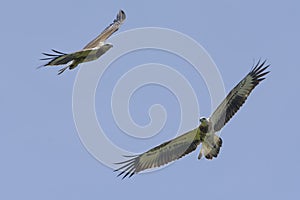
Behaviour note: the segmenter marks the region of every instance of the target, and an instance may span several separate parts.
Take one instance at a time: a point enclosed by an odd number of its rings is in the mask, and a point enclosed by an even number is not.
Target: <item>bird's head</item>
[[[203,117],[201,118],[199,119],[201,120],[199,120],[201,124],[200,125],[208,126],[206,125],[208,125],[208,121],[207,118]]]
[[[207,118],[202,117],[201,119],[200,117],[200,124],[199,128],[202,132],[207,133],[209,129],[209,122]]]
[[[103,45],[102,48],[107,51],[111,48],[113,47],[113,45],[109,43],[107,43]]]

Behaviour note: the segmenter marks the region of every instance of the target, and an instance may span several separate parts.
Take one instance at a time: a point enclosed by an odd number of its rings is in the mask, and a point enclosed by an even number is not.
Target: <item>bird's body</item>
[[[146,152],[136,156],[127,156],[132,158],[115,164],[123,165],[114,171],[120,171],[119,176],[124,174],[123,178],[129,176],[129,177],[144,170],[161,166],[176,160],[195,150],[199,144],[202,144],[198,159],[202,159],[203,155],[206,159],[212,159],[218,156],[222,144],[222,140],[216,133],[222,129],[225,125],[244,103],[251,92],[261,81],[265,79],[265,75],[270,72],[265,71],[269,66],[265,66],[265,62],[262,63],[258,62],[256,66],[232,89],[223,101],[216,109],[209,118],[200,118],[200,125],[196,128],[188,132],[169,141],[155,147]]]
[[[45,55],[50,57],[46,58],[41,59],[43,60],[50,60],[49,62],[42,66],[54,66],[67,65],[67,66],[61,69],[58,74],[59,74],[63,73],[66,69],[70,69],[71,70],[78,66],[80,64],[84,62],[87,62],[92,61],[97,59],[108,51],[109,49],[113,47],[113,45],[108,43],[105,43],[106,39],[112,35],[113,33],[117,31],[122,24],[126,18],[124,11],[120,10],[115,20],[98,36],[84,47],[82,50],[67,54],[65,53],[60,52],[56,50],[52,50],[52,51],[57,54],[42,53]]]

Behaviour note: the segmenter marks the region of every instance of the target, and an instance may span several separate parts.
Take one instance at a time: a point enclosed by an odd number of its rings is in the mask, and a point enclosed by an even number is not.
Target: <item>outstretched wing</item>
[[[92,49],[83,50],[68,54],[60,52],[56,50],[52,49],[53,52],[57,54],[42,53],[44,54],[42,55],[48,56],[47,58],[43,58],[40,60],[50,60],[49,62],[42,66],[53,66],[62,65],[66,64],[75,59],[78,60],[84,60],[89,54],[89,53],[94,50],[90,50]]]
[[[97,47],[101,46],[101,42],[102,43],[115,32],[116,32],[123,23],[126,18],[125,12],[122,10],[120,10],[115,20],[106,28],[105,28],[103,32],[93,40],[84,47],[83,49],[88,49]]]
[[[213,113],[210,118],[210,120],[212,123],[214,131],[218,131],[222,129],[224,126],[232,117],[239,109],[244,103],[251,92],[261,81],[265,79],[265,75],[269,73],[270,72],[265,70],[269,67],[269,65],[265,66],[265,61],[261,63],[258,60],[258,62],[252,70],[234,87],[223,101],[217,108]]]
[[[178,137],[153,148],[146,152],[136,156],[124,156],[127,157],[131,157],[130,159],[123,162],[115,163],[123,165],[119,168],[114,171],[120,171],[119,176],[124,174],[123,178],[128,176],[130,177],[135,174],[141,171],[152,168],[161,166],[178,159],[182,157],[195,150],[200,143],[200,132],[199,127],[195,129],[190,131]]]

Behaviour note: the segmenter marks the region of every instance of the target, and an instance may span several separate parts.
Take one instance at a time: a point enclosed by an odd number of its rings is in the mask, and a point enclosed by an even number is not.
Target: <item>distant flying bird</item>
[[[86,62],[92,61],[97,59],[102,55],[108,51],[114,45],[104,42],[115,32],[116,32],[123,23],[126,18],[125,12],[122,10],[120,10],[115,20],[106,28],[105,28],[103,32],[93,40],[85,46],[82,50],[67,54],[53,49],[52,50],[52,51],[57,54],[42,53],[45,55],[50,57],[44,58],[40,60],[50,60],[49,62],[44,65],[40,67],[47,66],[55,66],[69,64],[69,65],[59,70],[59,71],[58,75],[62,73],[68,68],[71,70],[81,63]]]
[[[209,118],[200,118],[200,126],[184,134],[153,148],[142,154],[134,156],[124,156],[129,159],[123,162],[115,163],[123,166],[115,170],[121,172],[117,175],[119,176],[123,174],[123,178],[131,176],[144,170],[156,167],[159,167],[168,163],[176,160],[194,151],[200,143],[203,143],[198,157],[199,160],[203,156],[207,159],[212,159],[218,156],[218,154],[222,145],[222,139],[215,133],[221,130],[224,126],[240,108],[244,103],[251,92],[261,81],[265,79],[265,75],[270,72],[265,70],[269,67],[269,65],[265,66],[265,61],[260,64],[260,60],[256,65],[230,92]]]

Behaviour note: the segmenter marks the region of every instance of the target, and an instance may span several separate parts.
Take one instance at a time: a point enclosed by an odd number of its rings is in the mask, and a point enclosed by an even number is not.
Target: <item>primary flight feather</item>
[[[218,156],[218,154],[222,145],[222,140],[216,133],[224,127],[225,125],[239,109],[244,103],[251,92],[261,81],[265,79],[265,75],[270,72],[265,70],[270,66],[265,64],[266,61],[262,62],[259,61],[251,71],[233,88],[213,113],[210,118],[200,118],[200,126],[186,133],[149,150],[139,155],[133,156],[124,156],[130,159],[115,164],[123,165],[114,171],[121,171],[117,176],[130,177],[144,170],[161,166],[176,160],[186,155],[195,150],[200,143],[203,143],[198,158],[199,159],[203,156],[207,159],[212,159]]]
[[[116,32],[123,23],[126,18],[125,12],[122,10],[120,10],[115,20],[106,28],[102,31],[100,35],[86,45],[82,50],[67,54],[53,49],[52,50],[55,54],[43,53],[44,55],[49,57],[41,59],[42,60],[50,60],[49,62],[42,66],[56,66],[68,64],[67,66],[59,70],[59,74],[63,73],[66,69],[73,69],[79,65],[80,63],[92,61],[97,59],[102,55],[108,51],[112,46],[112,44],[106,43],[104,42],[115,32]]]

